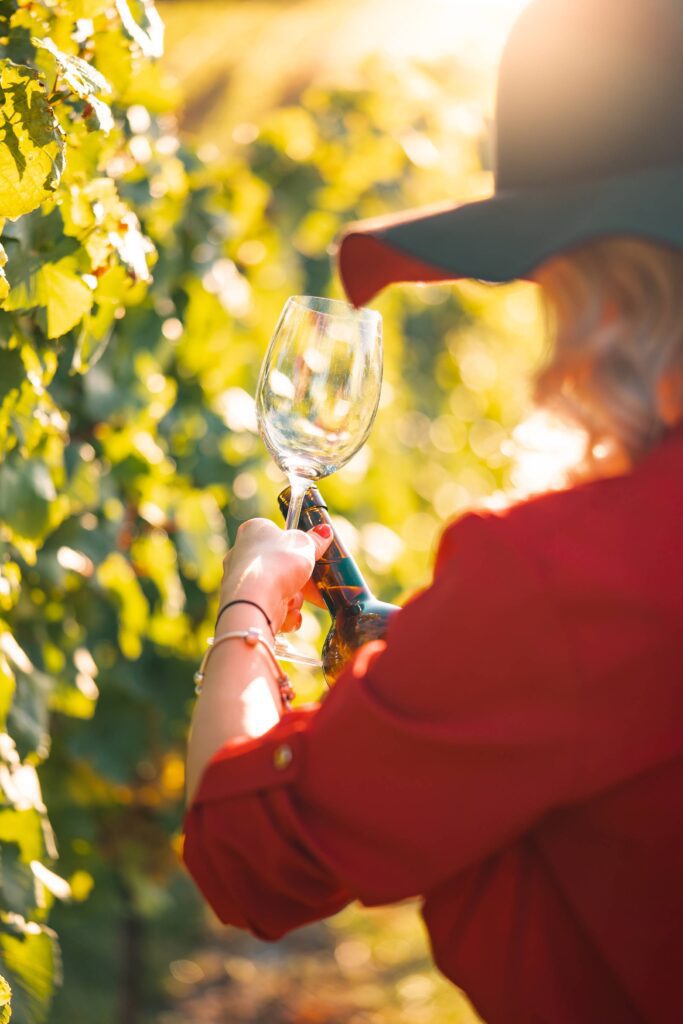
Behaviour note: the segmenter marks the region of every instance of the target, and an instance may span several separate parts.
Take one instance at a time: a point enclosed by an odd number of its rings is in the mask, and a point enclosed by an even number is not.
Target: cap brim
[[[650,168],[617,177],[552,187],[500,192],[487,199],[470,203],[418,209],[395,216],[352,224],[341,239],[337,256],[341,279],[348,298],[356,307],[365,304],[390,283],[456,280],[465,277],[500,283],[530,276],[539,265],[563,251],[597,238],[616,236],[638,236],[683,249],[683,166]]]

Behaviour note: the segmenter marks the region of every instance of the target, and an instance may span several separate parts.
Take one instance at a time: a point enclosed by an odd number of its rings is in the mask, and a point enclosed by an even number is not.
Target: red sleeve
[[[524,832],[548,810],[604,784],[618,768],[600,733],[609,723],[592,719],[591,694],[576,684],[558,618],[526,556],[501,540],[501,522],[471,515],[450,529],[438,555],[436,581],[395,616],[386,641],[364,647],[321,706],[292,713],[260,740],[228,743],[210,762],[186,822],[185,862],[222,921],[249,928],[263,938],[275,938],[294,926],[334,913],[353,897],[374,905],[425,893],[461,869],[483,858]]]
[[[296,790],[304,769],[306,734],[316,714],[315,708],[290,712],[267,735],[256,740],[229,742],[212,758],[204,772],[199,790],[186,816],[183,858],[194,880],[222,922],[248,929],[262,939],[276,939],[292,928],[336,913],[352,898],[326,865],[296,805]]]

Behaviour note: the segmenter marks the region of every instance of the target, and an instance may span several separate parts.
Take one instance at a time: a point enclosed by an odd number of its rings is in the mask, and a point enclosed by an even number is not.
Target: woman
[[[518,505],[504,514],[471,514],[447,528],[439,547],[433,583],[393,618],[386,641],[364,647],[323,704],[283,714],[274,669],[265,646],[233,638],[213,651],[189,740],[185,860],[221,919],[273,940],[292,927],[333,913],[355,898],[371,906],[420,895],[436,962],[468,994],[488,1024],[629,1024],[680,1020],[678,976],[683,960],[683,336],[683,136],[679,98],[683,93],[683,16],[673,0],[536,0],[517,23],[503,58],[499,82],[497,190],[491,200],[356,228],[342,242],[339,264],[348,294],[358,304],[392,281],[474,277],[500,281],[527,275],[540,283],[554,316],[556,343],[553,359],[538,381],[542,400],[570,409],[608,460],[595,460],[592,481]],[[323,529],[313,537],[256,519],[242,526],[225,565],[219,634],[295,627],[313,561],[330,541]]]

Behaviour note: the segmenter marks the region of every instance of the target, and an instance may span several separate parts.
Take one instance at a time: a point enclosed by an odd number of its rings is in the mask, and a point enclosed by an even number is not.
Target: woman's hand
[[[301,623],[301,606],[305,596],[309,596],[308,583],[316,560],[324,553],[332,539],[332,529],[324,524],[308,532],[296,530],[284,531],[267,519],[252,519],[242,524],[238,529],[234,545],[224,560],[224,574],[220,593],[221,604],[241,598],[256,601],[269,616],[275,632],[297,629]]]

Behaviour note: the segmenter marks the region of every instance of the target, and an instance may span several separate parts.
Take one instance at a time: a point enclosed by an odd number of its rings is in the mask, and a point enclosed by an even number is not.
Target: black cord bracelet
[[[260,605],[253,601],[245,599],[236,599],[223,605],[218,612],[215,625],[217,627],[219,619],[227,609],[235,605],[243,604],[250,605],[258,609],[264,617],[270,629],[271,633],[274,637],[275,633],[270,619],[264,609]]]

